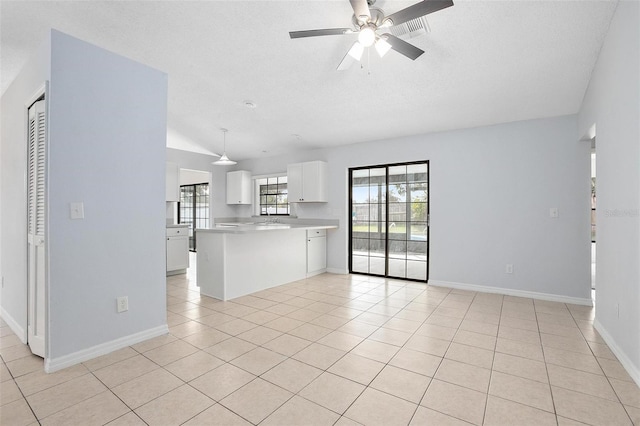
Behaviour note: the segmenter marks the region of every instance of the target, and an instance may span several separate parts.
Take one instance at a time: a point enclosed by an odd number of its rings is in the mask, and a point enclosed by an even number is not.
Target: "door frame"
[[[389,189],[389,168],[397,166],[403,166],[423,164],[427,164],[427,227],[426,276],[425,280],[389,276],[389,200],[387,195],[385,206],[385,274],[375,274],[371,273],[355,272],[360,275],[374,276],[409,281],[424,283],[428,283],[430,267],[429,265],[430,259],[430,160],[422,160],[418,161],[404,162],[352,167],[348,169],[348,274],[354,273],[352,268],[353,256],[353,229],[352,225],[353,219],[353,194],[352,179],[353,171],[378,168],[385,168],[385,180],[386,192],[388,195]]]
[[[27,218],[24,231],[24,237],[27,242],[27,249],[25,253],[26,265],[25,285],[27,320],[25,331],[26,342],[34,354],[41,356],[46,360],[49,352],[49,280],[50,273],[49,254],[49,212],[48,205],[49,183],[48,175],[49,169],[49,98],[50,88],[49,81],[45,80],[34,92],[24,104],[25,146],[26,161],[25,166],[25,173],[28,174],[29,160],[29,108],[39,100],[44,100],[45,130],[44,154],[45,158],[44,169],[44,237],[43,248],[44,256],[43,299],[42,314],[44,318],[42,342],[33,342],[29,339],[32,320],[32,304],[30,286],[31,265],[30,261],[29,226],[29,216],[28,179],[25,179],[24,186],[25,200],[24,213]],[[35,343],[36,347],[31,345]]]
[[[196,183],[179,185],[180,191],[180,200],[182,199],[182,187],[193,187],[194,191],[193,192],[194,196],[192,206],[188,206],[191,211],[193,220],[189,227],[190,233],[190,241],[192,238],[193,244],[193,249],[191,249],[191,244],[189,244],[189,252],[197,252],[196,225],[197,216],[196,199],[196,186],[207,185],[209,190],[208,201],[208,210],[209,215],[208,219],[210,224],[212,222],[211,213],[212,196],[211,191],[212,185],[208,182]],[[182,201],[177,202],[177,221],[180,225],[182,218],[181,213],[182,207]]]

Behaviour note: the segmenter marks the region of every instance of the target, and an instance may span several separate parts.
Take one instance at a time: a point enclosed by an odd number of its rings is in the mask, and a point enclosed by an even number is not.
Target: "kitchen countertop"
[[[196,229],[196,233],[204,232],[209,233],[242,234],[258,232],[299,229],[302,230],[325,229],[337,229],[338,225],[320,224],[302,224],[280,223],[260,223],[219,223],[210,228],[200,228]]]
[[[168,224],[167,223],[166,228],[185,228],[189,227],[189,224]]]
[[[236,220],[225,218],[213,221],[217,225],[196,230],[198,248],[197,253],[197,281],[201,294],[223,300],[229,300],[279,285],[304,279],[310,276],[308,269],[308,247],[311,243],[315,255],[312,260],[322,256],[323,267],[313,270],[314,274],[324,272],[326,268],[326,239],[324,230],[337,228],[340,221],[329,219],[297,219],[286,218],[270,219],[258,217],[254,220],[247,218]],[[311,234],[323,238],[310,238]]]

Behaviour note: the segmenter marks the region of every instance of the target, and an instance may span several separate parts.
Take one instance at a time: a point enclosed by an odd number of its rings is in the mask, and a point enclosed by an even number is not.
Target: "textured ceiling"
[[[315,148],[438,131],[577,113],[617,2],[585,0],[527,1],[456,1],[454,6],[427,16],[432,32],[409,41],[427,52],[414,62],[393,51],[380,60],[374,50],[363,55],[363,65],[339,72],[336,67],[357,36],[353,35],[332,36],[290,40],[287,31],[350,26],[352,10],[347,0],[323,1],[0,1],[0,84],[3,93],[51,27],[168,73],[169,77],[168,146],[200,152],[219,152],[223,149],[221,127],[228,128],[227,153],[233,160],[269,156],[293,150]],[[411,1],[380,0],[375,4],[389,14],[415,3]],[[244,100],[252,100],[258,108],[245,108]]]

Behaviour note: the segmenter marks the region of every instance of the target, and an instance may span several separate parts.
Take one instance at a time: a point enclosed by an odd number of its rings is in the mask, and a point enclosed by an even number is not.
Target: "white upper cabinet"
[[[327,163],[322,161],[311,161],[302,163],[288,164],[287,169],[288,203],[309,202],[328,202],[328,193],[327,188],[328,184]]]
[[[251,172],[240,170],[240,171],[227,172],[227,190],[226,194],[227,200],[227,204],[236,205],[252,204],[251,193],[252,189],[251,184]]]
[[[167,162],[166,165],[166,201],[178,202],[180,197],[179,170],[178,164]]]
[[[290,203],[298,202],[301,200],[303,192],[303,163],[297,163],[295,164],[289,164],[287,167],[287,179],[288,201]]]

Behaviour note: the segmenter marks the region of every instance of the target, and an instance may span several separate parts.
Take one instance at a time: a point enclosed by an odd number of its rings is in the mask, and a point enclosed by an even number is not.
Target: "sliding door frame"
[[[196,229],[198,224],[198,220],[206,220],[209,224],[211,220],[210,216],[211,196],[211,185],[207,182],[206,182],[192,184],[180,185],[180,200],[182,199],[183,188],[187,188],[188,187],[193,189],[193,197],[191,203],[186,209],[191,210],[191,221],[189,224],[189,251],[193,252],[197,251]],[[207,196],[207,207],[206,212],[208,217],[203,218],[198,216],[198,198],[202,196],[197,195],[197,189],[201,186],[207,186],[209,194]],[[183,202],[178,200],[177,215],[178,224],[182,224],[183,217],[181,213],[183,209]],[[210,226],[205,224],[204,228]]]
[[[356,274],[389,278],[425,283],[428,283],[429,278],[430,244],[430,160],[423,160],[421,161],[405,162],[355,167],[348,169],[348,213],[349,217],[348,236],[348,270],[350,274],[353,273],[353,205],[353,172],[357,170],[361,170],[385,168],[385,187],[386,191],[385,202],[385,219],[384,223],[385,229],[385,274],[363,273],[356,270]],[[389,169],[398,166],[423,165],[424,163],[427,167],[427,185],[426,213],[427,217],[426,242],[426,280],[411,278],[395,277],[389,276],[389,242],[390,244],[389,231],[390,224],[389,215]]]

